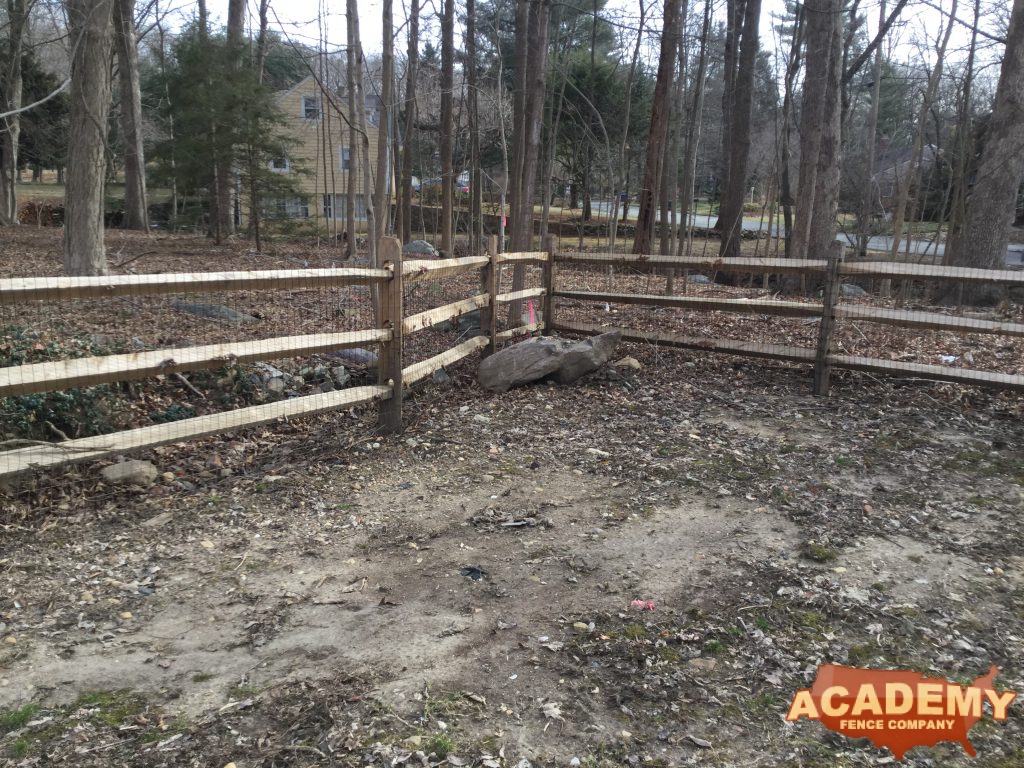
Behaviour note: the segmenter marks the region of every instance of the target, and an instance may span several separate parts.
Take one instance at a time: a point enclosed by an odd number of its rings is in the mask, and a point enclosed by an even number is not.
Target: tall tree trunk
[[[806,25],[806,73],[801,104],[800,157],[796,218],[793,226],[791,254],[793,258],[809,258],[812,224],[815,220],[816,189],[820,158],[825,135],[833,130],[832,107],[839,105],[837,76],[841,51],[841,36],[842,0],[809,0],[805,3]],[[829,136],[831,145],[839,143],[839,135]]]
[[[20,113],[15,112],[22,107],[23,88],[22,65],[22,51],[28,24],[28,0],[7,0],[7,47],[10,57],[8,69],[0,83],[7,98],[0,108],[0,111],[15,111],[0,122],[0,190],[0,226],[12,226],[18,224],[17,180],[18,158],[18,148],[20,133]]]
[[[953,0],[949,18],[946,22],[946,27],[937,51],[936,62],[928,78],[926,88],[923,94],[921,108],[915,128],[910,159],[905,177],[900,181],[897,168],[897,179],[899,186],[896,208],[893,217],[893,232],[890,256],[894,261],[897,256],[903,232],[909,197],[915,172],[920,161],[929,111],[936,94],[943,70],[943,62],[953,27],[957,6],[957,0]],[[920,195],[920,188],[915,194]]]
[[[235,154],[234,149],[223,144],[215,165],[214,195],[216,202],[215,211],[217,232],[220,240],[235,233],[234,197],[235,173]],[[227,38],[228,68],[233,74],[241,65],[244,14],[246,5],[244,0],[229,0],[228,5]]]
[[[390,141],[394,72],[393,7],[392,0],[383,0],[383,34],[381,105],[378,127],[378,140],[374,198],[374,209],[376,217],[376,229],[377,237],[383,236],[388,224],[390,182],[392,177],[390,166]]]
[[[376,267],[382,266],[378,263],[378,244],[379,234],[376,227],[376,219],[373,200],[371,194],[374,186],[370,155],[369,135],[367,126],[365,93],[363,89],[363,76],[365,69],[365,60],[361,45],[358,14],[355,0],[348,0],[351,38],[350,44],[354,48],[356,59],[354,86],[356,108],[354,114],[354,121],[356,126],[359,145],[359,165],[362,175],[362,186],[365,209],[365,219],[367,223],[367,243],[369,263]],[[379,298],[376,291],[373,292],[375,303]],[[349,236],[354,240],[354,232]]]
[[[877,138],[877,128],[880,100],[882,65],[882,51],[880,45],[876,50],[872,73],[872,101],[868,117],[866,144],[866,175],[859,217],[859,229],[857,251],[861,257],[865,257],[871,233],[871,223],[875,209],[876,187],[874,181],[874,172]],[[886,1],[882,0],[880,4],[879,23],[883,24],[886,14]]]
[[[981,8],[981,0],[974,0],[974,9],[972,31],[967,61],[964,69],[957,123],[957,137],[954,167],[951,180],[953,185],[950,208],[949,233],[947,239],[947,249],[953,249],[962,233],[966,218],[967,197],[970,185],[969,171],[974,153],[975,139],[975,122],[973,118],[973,81],[977,44],[977,31]]]
[[[783,209],[785,248],[785,257],[792,258],[793,234],[793,213],[794,197],[792,189],[790,168],[791,164],[791,146],[793,121],[795,81],[800,69],[806,16],[802,5],[796,9],[790,52],[788,58],[784,86],[784,99],[783,103],[780,160],[780,200]]]
[[[681,7],[681,0],[666,0],[664,10],[664,21],[660,47],[659,62],[654,91],[651,120],[646,151],[643,180],[639,192],[639,209],[633,246],[633,254],[646,254],[651,252],[655,215],[655,195],[661,186],[671,100],[669,96],[675,68],[676,48],[678,44]]]
[[[343,235],[345,250],[344,257],[347,261],[356,254],[356,212],[357,182],[359,171],[359,145],[356,113],[364,108],[358,99],[357,83],[361,83],[362,73],[359,67],[358,42],[358,10],[355,0],[347,0],[346,11],[347,42],[346,57],[346,87],[348,114],[348,167],[345,171],[346,181],[345,229]],[[337,212],[332,206],[332,215],[337,218]]]
[[[63,247],[64,269],[70,275],[97,275],[106,273],[104,238],[104,182],[106,175],[106,130],[111,98],[111,62],[114,0],[67,0],[69,31],[74,42],[71,70],[68,155],[65,195],[65,221]]]
[[[734,51],[735,72],[726,74],[727,88],[723,95],[723,157],[725,161],[724,186],[721,197],[718,226],[721,235],[720,254],[723,258],[740,256],[740,249],[750,143],[750,125],[752,113],[755,61],[759,45],[758,30],[761,0],[729,0],[730,12],[730,24],[735,25],[734,40]]]
[[[416,87],[418,54],[419,0],[413,0],[410,4],[408,23],[408,40],[403,141],[401,185],[401,198],[400,203],[402,228],[401,236],[404,243],[412,240],[412,184],[413,168],[412,143],[416,119]]]
[[[525,251],[530,249],[533,238],[533,208],[545,90],[549,24],[551,0],[529,0],[528,29],[527,33],[528,49],[524,58],[528,65],[528,70],[525,74],[524,113],[522,132],[520,185],[512,209],[512,251]],[[525,279],[525,270],[523,264],[517,264],[513,271],[513,291],[522,290]],[[509,325],[514,327],[519,325],[522,303],[517,301],[509,303]]]
[[[620,197],[628,188],[628,144],[632,113],[632,99],[636,74],[638,70],[640,53],[644,36],[647,6],[644,0],[640,0],[638,26],[636,32],[637,36],[625,85],[625,97],[622,142],[619,153],[619,162],[618,173],[613,186],[613,197],[609,219],[609,250],[614,250],[617,242],[617,230],[619,219],[619,209]],[[598,15],[597,0],[595,4],[591,51],[592,67],[593,65]],[[625,203],[623,207],[623,221],[625,221],[629,206],[629,196],[625,193]],[[585,206],[589,208],[589,183],[584,192],[586,196]],[[585,215],[584,220],[588,220],[589,216]]]
[[[120,123],[125,145],[124,169],[125,185],[124,205],[125,209],[124,227],[128,229],[148,231],[148,209],[142,129],[142,113],[140,79],[134,12],[134,0],[115,0],[114,19],[120,93]]]
[[[453,255],[453,221],[454,187],[455,180],[453,167],[454,159],[454,16],[455,0],[442,0],[441,43],[440,159],[441,165],[441,249],[448,256]]]
[[[968,201],[966,218],[961,236],[947,248],[945,261],[948,265],[984,268],[1005,268],[1010,226],[1014,219],[1016,198],[1024,172],[1024,86],[1024,0],[1014,0],[995,100],[985,137],[975,183]],[[976,302],[995,298],[995,292],[979,288],[967,290],[966,300]]]
[[[708,44],[711,20],[712,0],[705,0],[704,16],[696,75],[694,79],[694,89],[684,153],[680,202],[680,225],[686,235],[679,238],[677,254],[690,256],[692,241],[689,220],[693,197],[696,163],[703,109],[708,59]]]
[[[470,255],[476,255],[483,247],[483,224],[482,215],[483,195],[479,118],[476,27],[476,0],[466,0],[466,49],[467,105],[470,139],[470,236]]]

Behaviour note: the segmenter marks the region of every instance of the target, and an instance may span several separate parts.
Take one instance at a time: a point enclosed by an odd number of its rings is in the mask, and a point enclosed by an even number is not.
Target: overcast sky
[[[330,50],[344,47],[346,37],[345,4],[339,0],[271,0],[271,28],[282,32],[295,41],[317,46],[322,38]],[[930,4],[949,8],[953,0],[913,0],[903,16],[907,23],[896,33],[900,44],[896,56],[909,59],[916,41],[930,37],[933,44],[943,18]],[[358,0],[360,30],[364,51],[369,55],[380,51],[382,47],[382,8],[380,0]],[[784,0],[762,0],[761,46],[770,51],[774,50],[776,40],[771,29],[771,14],[783,12]],[[433,33],[421,34],[421,43],[430,38],[439,46],[436,15],[440,8],[440,0],[427,0],[420,16],[433,26]],[[405,47],[404,26],[407,0],[395,0],[394,13],[397,31],[396,48],[400,53]],[[610,0],[609,6],[635,23],[640,0]],[[861,6],[871,32],[877,28],[878,0],[863,0]],[[958,26],[950,43],[951,51],[968,44],[969,36],[965,27]],[[223,23],[226,17],[227,0],[213,0],[209,7],[216,21]],[[648,14],[648,26],[657,29],[660,25],[660,0],[645,0],[658,3]],[[958,17],[969,18],[970,3],[961,1]],[[250,5],[250,15],[256,12],[255,0]],[[724,0],[716,0],[716,5],[724,7]],[[257,21],[251,15],[251,24]]]

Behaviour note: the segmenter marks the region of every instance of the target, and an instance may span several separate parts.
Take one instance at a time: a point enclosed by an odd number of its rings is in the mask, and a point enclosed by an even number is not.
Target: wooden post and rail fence
[[[378,428],[387,434],[401,431],[404,389],[475,352],[493,353],[500,343],[544,329],[586,335],[613,330],[608,326],[561,320],[555,306],[561,300],[658,306],[692,310],[821,319],[816,348],[692,337],[622,328],[624,340],[680,348],[814,364],[814,393],[827,395],[832,367],[1024,390],[1024,376],[831,354],[835,320],[847,318],[904,327],[1024,337],[1024,324],[841,303],[841,282],[846,276],[958,281],[1024,287],[1024,272],[983,270],[880,262],[844,262],[840,246],[825,260],[759,259],[718,259],[574,253],[556,254],[550,237],[544,251],[499,254],[493,237],[487,255],[437,260],[402,260],[399,241],[386,237],[381,242],[382,267],[76,277],[14,278],[0,280],[0,305],[120,296],[191,294],[221,291],[367,286],[378,289],[380,300],[374,328],[81,358],[0,368],[0,398],[89,386],[376,345],[379,349],[377,383],[299,397],[109,434],[54,443],[33,444],[0,453],[0,475],[94,459],[220,432],[376,402],[379,410]],[[657,295],[557,290],[559,264],[638,272],[689,271],[822,276],[823,302]],[[480,309],[482,333],[432,357],[403,367],[403,337]],[[480,294],[408,316],[403,313],[404,285],[474,271],[480,272]],[[519,327],[498,331],[498,307],[534,298],[545,298],[542,316]],[[542,286],[499,294],[499,273],[504,265],[540,264]]]

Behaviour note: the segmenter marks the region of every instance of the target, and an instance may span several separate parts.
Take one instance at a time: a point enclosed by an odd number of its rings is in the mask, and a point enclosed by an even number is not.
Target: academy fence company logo
[[[983,717],[983,703],[989,702],[995,721],[1006,721],[1008,707],[1018,694],[1011,691],[998,692],[992,684],[999,671],[993,664],[986,675],[965,686],[907,671],[868,670],[827,664],[819,666],[813,688],[797,691],[785,720],[796,723],[801,717],[819,721],[829,729],[852,738],[868,738],[877,747],[888,747],[898,760],[914,746],[933,746],[942,741],[958,742],[972,758],[976,753],[968,738],[968,732]]]

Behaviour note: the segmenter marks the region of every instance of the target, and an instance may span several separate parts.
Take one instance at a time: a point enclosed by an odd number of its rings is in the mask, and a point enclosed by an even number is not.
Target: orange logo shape
[[[933,746],[942,741],[958,742],[972,758],[976,753],[968,738],[968,732],[983,716],[983,703],[989,702],[995,721],[1006,721],[1008,707],[1018,694],[1011,691],[997,692],[992,683],[1000,671],[993,665],[987,674],[965,687],[940,678],[926,677],[916,672],[861,669],[828,664],[820,665],[812,688],[800,690],[795,694],[785,720],[792,723],[803,717],[819,721],[829,729],[852,738],[866,737],[877,747],[888,747],[897,759],[902,759],[906,752],[916,746]]]

